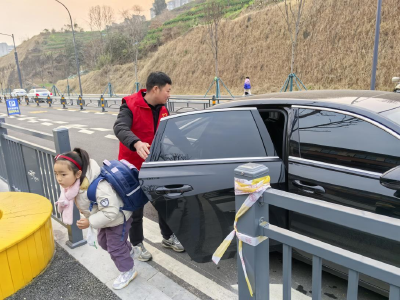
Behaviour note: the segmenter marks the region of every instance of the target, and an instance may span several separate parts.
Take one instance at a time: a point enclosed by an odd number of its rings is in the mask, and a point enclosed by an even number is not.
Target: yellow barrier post
[[[55,247],[51,219],[52,206],[49,200],[39,195],[27,193],[5,192],[7,193],[0,193],[0,260],[0,299],[4,299],[15,293],[26,285],[43,271],[51,260],[53,256]]]

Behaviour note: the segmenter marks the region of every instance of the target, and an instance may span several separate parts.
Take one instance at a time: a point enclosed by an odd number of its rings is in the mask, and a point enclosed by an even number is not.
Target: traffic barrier
[[[105,103],[103,95],[100,97],[100,103],[102,110],[102,112],[106,112],[105,107]]]
[[[63,109],[68,109],[66,106],[66,101],[64,96],[62,96],[60,100],[61,104],[63,105]]]
[[[238,282],[239,300],[247,300],[270,299],[269,284],[269,242],[270,238],[283,244],[283,299],[291,299],[291,291],[292,249],[297,249],[307,253],[312,256],[312,299],[322,299],[322,261],[326,260],[348,269],[348,283],[347,300],[357,299],[358,295],[359,275],[363,274],[387,283],[389,287],[389,300],[400,300],[400,268],[323,242],[269,223],[269,217],[270,205],[277,207],[367,233],[383,238],[400,242],[400,220],[377,214],[315,199],[271,188],[267,188],[261,195],[256,193],[262,188],[262,176],[264,179],[269,169],[262,165],[252,163],[241,166],[235,169],[235,191],[237,181],[253,179],[247,191],[235,192],[236,219],[240,218],[240,222],[235,223],[235,232],[240,242],[238,246],[238,253],[243,252],[238,259]],[[230,234],[213,255],[213,259],[222,257],[221,250],[226,249]],[[247,205],[254,200],[254,205]]]
[[[47,102],[49,105],[50,108],[52,103],[52,98],[51,100],[50,96],[47,96]]]

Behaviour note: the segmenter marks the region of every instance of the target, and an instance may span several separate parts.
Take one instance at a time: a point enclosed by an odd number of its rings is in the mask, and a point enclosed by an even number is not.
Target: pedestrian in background
[[[251,87],[250,78],[248,77],[246,77],[244,84],[244,96],[251,95]]]

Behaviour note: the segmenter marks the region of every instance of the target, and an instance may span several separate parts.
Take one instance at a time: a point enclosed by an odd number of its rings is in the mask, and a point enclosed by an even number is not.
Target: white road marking
[[[26,115],[19,115],[19,117],[26,117]]]
[[[118,114],[117,114],[113,114],[111,115],[118,116]]]
[[[90,111],[79,111],[82,113],[90,113]]]
[[[72,112],[75,112],[79,110],[72,110],[70,109],[66,111]]]
[[[161,266],[181,279],[194,287],[213,299],[221,299],[226,300],[237,299],[237,295],[234,293],[222,287],[210,279],[195,271],[189,267],[154,247],[146,243],[146,248],[153,256],[153,261]],[[159,225],[155,222],[145,217],[143,219],[144,225],[143,223],[144,236],[153,243],[160,243],[162,239],[159,228]]]
[[[114,140],[118,140],[118,138],[114,135],[106,135],[105,138],[114,139]]]
[[[47,126],[52,126],[53,124],[54,123],[45,122],[41,124]]]
[[[48,119],[37,119],[40,121],[47,122],[48,121],[52,121]]]
[[[9,116],[9,118],[15,118],[15,116]]]
[[[68,124],[66,125],[60,125],[59,127],[67,128],[69,129],[73,128],[82,129],[85,127],[87,127],[87,125],[73,124]]]
[[[112,131],[112,129],[98,128],[91,128],[91,130],[102,131],[102,132],[107,131]]]
[[[94,114],[100,115],[104,115],[106,113],[96,113]]]
[[[239,298],[236,294],[229,290],[219,285],[210,279],[187,266],[154,247],[146,243],[146,248],[153,256],[153,261],[162,267],[167,270],[213,299],[229,300]],[[162,239],[159,228],[159,225],[155,222],[145,217],[143,219],[143,229],[145,238],[154,244],[161,243]],[[270,284],[270,299],[283,299],[283,288],[282,284]],[[311,298],[292,288],[292,300],[311,300]],[[232,285],[232,288],[238,290],[238,285]]]
[[[36,123],[40,121],[35,120],[31,120],[27,122],[30,123]]]
[[[66,124],[69,122],[59,121],[52,121],[53,123],[62,124]]]
[[[86,130],[84,129],[77,132],[88,134],[93,134],[94,132],[95,131]]]

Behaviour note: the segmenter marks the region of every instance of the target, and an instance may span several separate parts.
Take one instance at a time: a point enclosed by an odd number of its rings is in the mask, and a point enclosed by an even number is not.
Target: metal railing
[[[53,129],[53,134],[50,134],[24,128],[6,123],[4,118],[0,118],[0,177],[8,183],[10,191],[34,193],[47,197],[53,206],[52,217],[63,225],[68,228],[69,239],[66,244],[71,248],[75,248],[86,243],[83,238],[82,231],[76,225],[76,221],[80,219],[80,215],[78,209],[74,205],[73,222],[71,226],[62,224],[61,215],[58,213],[55,202],[57,201],[61,191],[54,175],[53,166],[54,160],[56,153],[63,153],[71,150],[68,129],[64,128],[59,128]],[[54,142],[55,150],[50,149],[9,135],[8,130],[18,132],[44,140]]]
[[[84,96],[74,96],[66,97],[62,96],[36,97],[30,100],[26,97],[17,98],[20,104],[25,103],[28,105],[37,105],[35,106],[47,105],[50,107],[55,104],[60,105],[66,110],[68,107],[77,106],[83,111],[86,107],[100,107],[102,112],[106,112],[106,108],[112,108],[113,106],[117,108],[121,106],[122,102],[122,98],[108,97],[104,97],[100,95]],[[190,97],[187,98],[183,97],[171,97],[167,103],[167,107],[170,112],[179,112],[180,110],[187,109],[197,110],[206,109],[223,101],[230,101],[233,99],[225,98],[216,99],[215,97],[210,98]],[[0,103],[10,98],[8,95],[0,95]]]
[[[400,242],[400,220],[393,218],[315,199],[269,188],[257,202],[239,219],[237,227],[238,232],[250,236],[265,236],[269,238],[255,247],[243,243],[243,255],[246,265],[247,274],[255,295],[251,298],[239,258],[238,260],[239,300],[254,299],[269,299],[269,239],[283,243],[283,300],[291,300],[291,293],[292,249],[296,248],[312,255],[312,300],[321,300],[322,260],[327,260],[348,269],[348,283],[347,300],[357,300],[358,293],[359,275],[363,274],[387,283],[390,287],[389,300],[400,300],[400,268],[367,257],[273,225],[269,224],[269,210],[271,205],[333,223],[388,239]],[[248,195],[236,195],[236,211],[241,207]]]

